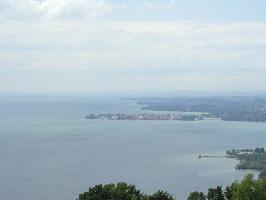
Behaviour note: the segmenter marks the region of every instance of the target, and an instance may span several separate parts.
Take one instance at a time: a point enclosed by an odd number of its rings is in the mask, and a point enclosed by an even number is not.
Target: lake
[[[0,100],[0,190],[1,198],[9,200],[75,200],[79,193],[86,191],[91,186],[97,184],[123,181],[134,184],[144,192],[151,193],[159,189],[166,190],[180,200],[185,200],[189,193],[195,190],[206,191],[209,187],[219,185],[226,185],[237,179],[242,179],[249,171],[238,171],[233,168],[238,163],[234,159],[222,158],[209,158],[199,159],[198,155],[224,155],[226,150],[236,148],[243,148],[266,147],[266,123],[233,122],[217,121],[198,121],[194,122],[176,121],[118,121],[84,120],[85,114],[94,113],[120,112],[131,113],[141,112],[135,102],[108,97],[27,97],[3,96]],[[259,173],[253,171],[256,177]]]

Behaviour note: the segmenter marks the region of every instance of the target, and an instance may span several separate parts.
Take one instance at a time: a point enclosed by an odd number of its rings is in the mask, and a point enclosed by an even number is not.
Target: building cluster
[[[203,120],[203,118],[201,115],[197,114],[185,114],[179,113],[173,114],[175,113],[167,114],[150,114],[145,113],[139,114],[127,114],[117,113],[115,114],[110,113],[106,114],[90,114],[86,116],[86,119],[91,119],[96,120],[94,119],[107,120],[183,120],[192,121],[199,120]]]

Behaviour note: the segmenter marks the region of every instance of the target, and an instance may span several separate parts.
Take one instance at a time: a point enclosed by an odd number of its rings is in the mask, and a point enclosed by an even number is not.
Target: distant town
[[[141,110],[159,111],[170,112],[188,112],[209,113],[209,117],[214,118],[219,118],[225,121],[241,121],[262,122],[266,122],[266,96],[209,96],[198,96],[196,97],[183,97],[167,98],[163,98],[131,99],[136,101],[141,106]]]
[[[127,114],[117,113],[115,114],[110,113],[106,114],[90,114],[86,116],[86,119],[95,120],[174,120],[193,121],[210,119],[208,114],[193,114],[183,113],[179,113],[155,114],[149,114],[145,113],[139,114]]]

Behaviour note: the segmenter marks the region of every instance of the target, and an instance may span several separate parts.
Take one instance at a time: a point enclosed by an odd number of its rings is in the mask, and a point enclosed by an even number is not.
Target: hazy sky
[[[163,91],[176,90],[266,90],[266,0],[260,0],[127,0],[0,0],[0,92],[79,92],[157,90]]]

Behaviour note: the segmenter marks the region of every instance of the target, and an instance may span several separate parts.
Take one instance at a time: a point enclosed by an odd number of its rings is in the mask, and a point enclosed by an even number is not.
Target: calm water
[[[181,200],[185,199],[190,191],[199,190],[204,191],[208,188],[215,185],[225,185],[236,179],[240,179],[250,171],[235,171],[236,160],[223,158],[215,159],[198,159],[198,154],[211,155],[223,155],[226,149],[239,148],[265,147],[266,139],[266,123],[253,123],[213,121],[186,122],[168,121],[95,121],[85,120],[84,116],[88,113],[111,112],[123,112],[132,113],[139,112],[138,108],[134,102],[124,101],[113,98],[53,98],[5,98],[0,99],[0,192],[2,199],[13,200],[74,200],[80,192],[86,191],[88,187],[100,183],[105,183],[123,181],[136,184],[142,191],[150,193],[160,189],[166,190]]]

